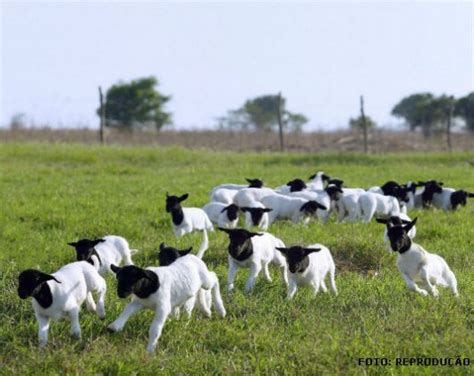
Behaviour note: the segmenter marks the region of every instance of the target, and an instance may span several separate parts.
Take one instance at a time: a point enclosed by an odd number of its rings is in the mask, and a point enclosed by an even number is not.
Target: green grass
[[[210,247],[205,257],[208,266],[218,274],[228,315],[225,319],[205,319],[196,311],[189,324],[184,317],[167,320],[155,357],[149,357],[145,350],[152,313],[143,311],[132,318],[122,333],[108,334],[104,327],[116,318],[127,302],[116,297],[114,278],[108,276],[107,317],[103,322],[83,308],[80,318],[83,336],[81,341],[69,338],[69,321],[53,322],[50,329],[50,341],[44,350],[37,347],[37,327],[30,301],[21,301],[16,294],[17,275],[25,268],[37,268],[51,273],[65,263],[74,261],[75,252],[65,244],[79,238],[117,234],[127,238],[132,248],[141,249],[134,259],[138,266],[157,265],[157,246],[163,241],[180,247],[199,246],[201,236],[195,233],[179,239],[173,236],[169,217],[164,209],[165,193],[190,193],[186,206],[204,206],[210,188],[223,182],[243,182],[244,177],[262,177],[268,186],[277,186],[295,177],[305,178],[319,170],[344,179],[349,186],[376,186],[390,179],[401,181],[437,178],[452,186],[474,191],[473,153],[370,156],[355,154],[242,154],[189,151],[178,148],[155,149],[39,144],[0,144],[0,198],[0,374],[49,374],[60,373],[83,374],[148,374],[160,372],[167,374],[405,374],[470,374],[473,367],[395,367],[395,357],[470,357],[474,362],[473,303],[474,290],[473,257],[474,221],[473,202],[455,213],[428,211],[409,213],[419,217],[417,242],[444,257],[457,276],[461,298],[457,300],[443,288],[440,299],[418,296],[407,290],[395,266],[396,255],[387,252],[382,241],[383,226],[376,224],[336,224],[333,220],[324,227],[313,221],[307,228],[280,221],[269,230],[289,245],[321,242],[331,249],[336,260],[339,297],[323,293],[314,298],[309,290],[300,289],[291,303],[275,269],[271,270],[274,280],[271,285],[259,277],[253,295],[247,297],[242,291],[249,272],[242,270],[237,274],[236,291],[231,297],[224,291],[227,273],[226,234],[210,233]],[[388,358],[394,363],[389,367],[358,366],[359,357]],[[377,270],[380,274],[373,279],[366,276],[367,270]]]

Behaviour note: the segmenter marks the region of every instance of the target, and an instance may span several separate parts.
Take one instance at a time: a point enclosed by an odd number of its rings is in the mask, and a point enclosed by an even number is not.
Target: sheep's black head
[[[262,188],[264,184],[263,181],[257,178],[258,179],[247,179],[246,177],[246,180],[249,184],[248,188]]]
[[[189,195],[188,193],[184,194],[181,196],[170,196],[167,192],[166,194],[166,210],[167,212],[171,212],[176,210],[181,209],[181,202],[187,199]]]
[[[98,260],[100,265],[102,265],[101,259],[95,249],[96,245],[106,241],[103,239],[97,239],[93,240],[87,239],[82,239],[76,242],[71,242],[67,244],[75,248],[76,252],[76,257],[77,261],[86,261],[93,264],[91,256],[96,256]]]
[[[416,217],[414,220],[409,223],[405,225],[393,225],[390,221],[386,223],[387,227],[387,235],[390,241],[390,244],[392,251],[402,253],[406,252],[411,246],[412,242],[408,235],[408,233],[413,227],[416,223],[417,219]]]
[[[22,299],[35,295],[46,281],[50,280],[54,280],[58,283],[62,283],[55,278],[55,277],[34,269],[28,269],[22,272],[21,272],[18,278],[18,296]]]
[[[296,179],[289,181],[286,185],[290,187],[290,192],[297,192],[302,191],[302,190],[307,188],[306,184],[305,183],[302,179]]]
[[[167,266],[173,263],[175,260],[188,254],[192,251],[192,247],[189,248],[184,250],[179,250],[175,248],[166,246],[164,242],[160,244],[160,249],[158,257],[159,259],[160,266]]]
[[[342,189],[334,185],[329,185],[325,190],[328,195],[332,201],[336,201],[342,198],[343,193]]]
[[[340,179],[334,178],[329,180],[328,180],[327,184],[330,185],[334,185],[340,188],[342,188],[344,181]]]
[[[438,182],[435,180],[429,180],[431,181],[421,182],[419,184],[420,186],[424,186],[425,188],[422,194],[422,202],[424,207],[429,207],[431,204],[433,199],[433,195],[436,193],[442,193],[442,188],[443,182]]]
[[[383,192],[384,195],[388,195],[395,196],[395,191],[400,188],[401,188],[400,184],[394,181],[388,181],[380,187]]]
[[[399,202],[409,202],[409,197],[408,193],[410,192],[410,189],[405,187],[396,187],[395,189],[394,187],[393,193],[389,195],[396,197],[397,198]]]
[[[133,293],[140,298],[145,298],[159,289],[159,280],[157,275],[151,271],[147,270],[131,265],[121,267],[111,264],[111,270],[115,273],[118,282],[117,289],[118,296],[121,298],[125,298]]]
[[[279,251],[284,255],[286,259],[291,273],[302,273],[308,268],[309,264],[309,259],[308,255],[314,252],[319,252],[322,248],[306,248],[299,246],[293,246],[289,248],[275,248]]]
[[[238,217],[239,208],[238,206],[234,204],[230,204],[221,210],[222,213],[225,212],[227,213],[227,217],[229,221],[233,221],[237,219]]]
[[[401,219],[399,216],[392,216],[387,219],[379,219],[381,218],[376,219],[377,222],[383,224],[388,225],[388,227],[390,227],[398,225],[405,225],[411,223],[410,221]]]
[[[253,226],[258,226],[260,223],[262,219],[264,214],[269,212],[273,210],[270,208],[257,208],[247,207],[243,207],[240,209],[244,212],[246,212],[250,213],[251,218]]]
[[[316,214],[317,209],[323,210],[327,210],[326,206],[323,205],[313,200],[310,200],[302,205],[300,209],[300,211],[305,213],[305,215],[310,216],[312,216]]]
[[[234,258],[240,261],[244,260],[251,256],[253,252],[253,246],[251,240],[252,237],[257,236],[262,236],[262,233],[256,233],[248,231],[244,229],[227,229],[219,227],[218,229],[225,232],[229,235],[230,243],[228,247],[229,254]]]
[[[474,193],[470,193],[463,190],[460,190],[453,192],[450,197],[450,201],[452,208],[452,210],[456,210],[459,205],[464,206],[466,206],[467,202],[467,198],[472,197],[470,198],[474,197]]]

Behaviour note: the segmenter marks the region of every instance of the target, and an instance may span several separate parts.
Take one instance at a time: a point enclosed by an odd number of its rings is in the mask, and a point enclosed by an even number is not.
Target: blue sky
[[[1,2],[1,125],[7,125],[14,113],[25,112],[30,123],[69,127],[82,126],[97,128],[98,85],[106,88],[118,81],[153,75],[159,79],[162,92],[173,97],[167,108],[172,112],[176,129],[214,127],[216,118],[242,105],[247,98],[282,91],[290,111],[304,113],[310,120],[307,130],[343,128],[350,117],[359,115],[359,95],[365,96],[366,113],[382,125],[396,126],[400,121],[390,116],[391,109],[404,95],[425,91],[463,96],[474,89],[473,48],[473,2],[467,2],[285,2],[115,2]]]

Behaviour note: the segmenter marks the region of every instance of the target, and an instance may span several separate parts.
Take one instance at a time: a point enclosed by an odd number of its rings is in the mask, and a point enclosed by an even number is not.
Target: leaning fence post
[[[104,142],[104,137],[105,117],[106,119],[105,111],[105,107],[104,103],[102,90],[100,86],[99,86],[98,90],[99,90],[100,110],[100,126],[99,133],[100,143],[103,144]]]
[[[364,144],[364,151],[367,155],[368,151],[368,142],[367,127],[367,123],[364,112],[364,100],[362,95],[361,94],[360,101],[360,107],[362,124],[363,128]]]
[[[284,150],[284,139],[283,132],[282,113],[283,109],[281,108],[283,107],[281,91],[278,94],[278,100],[277,117],[279,128],[280,151],[283,152]]]

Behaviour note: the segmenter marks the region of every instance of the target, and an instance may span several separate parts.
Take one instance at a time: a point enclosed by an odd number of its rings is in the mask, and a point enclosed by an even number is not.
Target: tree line
[[[126,82],[119,82],[108,89],[105,98],[106,127],[125,129],[154,129],[159,130],[164,126],[172,124],[172,115],[164,109],[172,96],[162,94],[158,89],[159,81],[154,77],[148,77]],[[392,108],[391,115],[403,119],[410,131],[421,129],[423,133],[428,136],[432,133],[445,128],[447,122],[454,116],[463,119],[467,129],[474,132],[474,91],[461,98],[446,95],[436,96],[430,93],[416,93],[403,98]],[[280,111],[284,130],[288,132],[300,132],[309,120],[304,114],[289,111],[286,107],[286,100],[283,96],[280,104],[278,95],[267,94],[246,100],[241,106],[234,110],[230,110],[223,116],[217,118],[217,124],[220,129],[240,131],[244,130],[264,132],[278,130],[278,111]],[[362,117],[349,119],[349,126],[353,129],[358,129],[363,126]],[[376,124],[369,116],[365,116],[365,123],[368,128],[375,128]],[[101,108],[96,110],[100,117]]]

